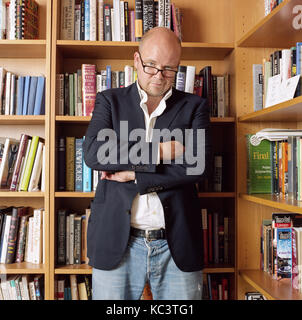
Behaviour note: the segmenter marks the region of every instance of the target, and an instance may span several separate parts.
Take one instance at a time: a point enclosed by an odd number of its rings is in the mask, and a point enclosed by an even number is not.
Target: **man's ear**
[[[140,62],[139,59],[139,54],[140,53],[136,52],[134,54],[134,66],[137,70],[138,63]]]

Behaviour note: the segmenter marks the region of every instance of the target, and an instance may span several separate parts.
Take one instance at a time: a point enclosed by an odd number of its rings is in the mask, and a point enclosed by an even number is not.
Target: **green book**
[[[251,134],[250,134],[246,136],[247,138],[247,194],[266,193],[272,193],[272,151],[271,142],[268,140],[262,140],[259,145],[253,145],[250,140]]]
[[[32,138],[32,142],[30,148],[27,160],[25,166],[25,168],[21,183],[21,191],[27,191],[30,179],[33,166],[35,158],[37,148],[39,140],[39,136],[33,136]]]

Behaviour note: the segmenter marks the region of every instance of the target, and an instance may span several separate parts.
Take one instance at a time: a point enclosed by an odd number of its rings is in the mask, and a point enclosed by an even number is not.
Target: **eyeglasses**
[[[151,66],[145,64],[142,59],[140,53],[139,54],[138,52],[143,69],[144,72],[150,75],[156,75],[159,71],[161,72],[163,77],[170,78],[174,78],[177,72],[178,72],[177,70],[169,69],[159,69],[155,67]]]

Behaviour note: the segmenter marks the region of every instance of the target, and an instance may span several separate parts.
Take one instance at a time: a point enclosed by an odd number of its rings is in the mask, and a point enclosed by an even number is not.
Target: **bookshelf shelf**
[[[65,191],[61,192],[55,192],[55,197],[60,198],[93,198],[95,196],[95,192],[72,192]]]
[[[238,118],[238,122],[250,122],[269,121],[273,122],[282,121],[285,119],[289,122],[293,122],[302,121],[302,115],[301,111],[302,105],[302,96],[300,96],[285,102],[251,113],[245,115]]]
[[[229,267],[213,266],[205,266],[204,270],[203,268],[203,273],[207,274],[210,273],[233,273],[235,272],[235,268],[233,267]]]
[[[235,123],[236,120],[235,117],[226,117],[222,118],[218,117],[211,117],[210,120],[211,123],[219,123],[217,124],[222,123]]]
[[[258,23],[237,42],[237,47],[250,47],[283,48],[289,48],[293,46],[296,42],[301,41],[301,29],[295,29],[292,24],[293,18],[294,18],[293,11],[294,6],[302,4],[300,0],[285,0],[275,8],[270,14],[265,17]]]
[[[0,264],[0,274],[41,274],[45,273],[45,268],[43,264],[35,264],[27,262],[21,262],[23,263],[4,264]]]
[[[291,287],[291,279],[283,279],[279,281],[272,279],[272,276],[265,272],[260,270],[239,270],[239,275],[247,282],[251,285],[257,290],[270,300],[302,300],[302,294],[297,291]]]
[[[138,50],[138,42],[96,41],[86,41],[64,40],[57,40],[57,47],[63,56],[63,57],[74,58],[81,58],[84,56],[88,59],[119,59],[122,57],[132,59],[134,52]],[[181,59],[186,60],[223,60],[234,48],[234,43],[210,43],[188,42],[182,42],[182,55]]]
[[[293,212],[302,214],[302,202],[300,201],[295,200],[283,199],[277,196],[269,194],[256,194],[251,195],[245,194],[240,194],[240,198],[241,198],[248,201],[259,204],[278,209],[285,211]]]
[[[44,196],[44,192],[25,192],[19,191],[21,192],[5,190],[0,190],[0,198],[8,198],[6,197],[13,198],[43,198]]]
[[[32,59],[37,58],[46,58],[46,40],[0,40],[0,58],[28,58]]]
[[[37,115],[33,116],[29,115],[22,116],[12,115],[8,115],[6,116],[0,115],[0,124],[7,125],[7,124],[18,125],[43,125],[45,122],[45,116],[43,115]]]
[[[199,192],[198,195],[199,198],[234,198],[236,195],[236,193],[234,192]]]
[[[55,274],[92,274],[92,267],[86,264],[82,264],[80,265],[68,265],[55,268]]]

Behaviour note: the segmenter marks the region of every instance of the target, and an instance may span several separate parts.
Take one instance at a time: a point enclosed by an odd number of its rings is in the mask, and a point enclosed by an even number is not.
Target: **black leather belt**
[[[145,238],[149,241],[162,239],[166,239],[165,229],[149,230],[144,230],[131,227],[130,235],[137,237],[141,237]]]

